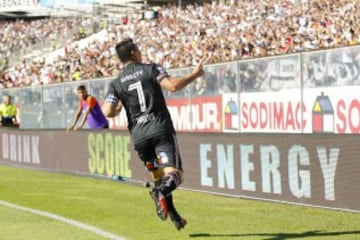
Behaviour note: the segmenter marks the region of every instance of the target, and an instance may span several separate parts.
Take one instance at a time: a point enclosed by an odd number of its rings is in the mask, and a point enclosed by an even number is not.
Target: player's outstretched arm
[[[196,66],[195,67],[191,73],[186,75],[175,77],[167,77],[163,79],[160,83],[161,86],[171,92],[175,92],[181,90],[197,78],[204,74],[203,65],[204,61],[208,58],[202,58],[198,65]]]

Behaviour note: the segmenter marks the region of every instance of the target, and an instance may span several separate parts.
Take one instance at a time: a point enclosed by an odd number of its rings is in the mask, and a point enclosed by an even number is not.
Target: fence
[[[180,131],[219,132],[284,132],[301,133],[322,132],[345,133],[360,133],[360,105],[357,92],[360,85],[360,47],[350,47],[329,50],[238,61],[209,65],[205,66],[205,74],[183,90],[175,93],[164,92],[176,127]],[[13,96],[14,103],[18,104],[20,111],[21,129],[50,129],[65,128],[71,124],[77,107],[78,102],[75,89],[80,82],[66,82],[66,83],[0,90],[0,95],[9,94]],[[89,93],[101,101],[105,96],[108,85],[114,78],[85,80],[80,83],[87,86]],[[111,128],[125,128],[124,113],[119,118],[111,121]],[[190,72],[191,68],[168,70],[174,76]]]

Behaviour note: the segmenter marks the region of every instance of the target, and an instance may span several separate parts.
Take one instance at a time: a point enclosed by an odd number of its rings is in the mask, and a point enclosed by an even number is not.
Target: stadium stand
[[[65,81],[72,81],[117,75],[122,67],[115,57],[113,46],[122,38],[132,37],[144,51],[143,60],[147,62],[156,62],[170,69],[191,66],[206,53],[212,53],[210,63],[307,51],[360,44],[360,26],[357,22],[360,11],[356,1],[344,0],[314,0],[310,1],[280,0],[271,1],[267,0],[253,1],[237,0],[239,1],[186,4],[179,6],[178,2],[173,4],[156,6],[146,3],[130,9],[128,4],[127,12],[121,11],[122,5],[106,4],[94,4],[94,21],[89,23],[87,18],[49,18],[27,22],[21,21],[1,23],[1,53],[7,57],[14,56],[14,49],[22,49],[30,39],[45,39],[44,35],[50,37],[52,32],[47,31],[49,25],[53,26],[50,31],[61,30],[64,25],[72,27],[86,25],[94,28],[80,38],[76,37],[60,42],[58,48],[51,49],[52,53],[41,48],[34,54],[19,58],[22,62],[12,65],[3,62],[0,86],[5,87],[27,86]],[[25,44],[16,37],[16,41],[4,33],[8,29],[15,29],[19,30]],[[28,26],[33,26],[30,31]]]

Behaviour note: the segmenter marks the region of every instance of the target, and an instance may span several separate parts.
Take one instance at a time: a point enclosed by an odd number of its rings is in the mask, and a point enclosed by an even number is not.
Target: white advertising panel
[[[345,86],[343,87],[336,87],[318,88],[304,89],[304,94],[303,99],[307,110],[304,115],[304,119],[307,123],[304,129],[304,133],[336,133],[341,134],[345,133],[360,134],[360,100],[359,96],[360,86]]]
[[[307,107],[301,102],[301,92],[297,89],[282,90],[284,91],[272,92],[240,93],[240,128],[241,132],[251,132],[284,133],[301,133],[306,123],[302,119],[304,112],[308,111]]]
[[[34,8],[39,6],[39,0],[1,0],[0,3],[0,12],[9,11],[25,10],[30,8]]]
[[[332,87],[304,89],[303,96],[303,101],[301,101],[300,92],[295,90],[289,90],[281,92],[251,93],[242,93],[240,99],[240,132],[289,133],[319,133],[356,134],[360,134],[360,100],[359,96],[360,86],[355,86],[349,87],[345,86],[343,87]]]

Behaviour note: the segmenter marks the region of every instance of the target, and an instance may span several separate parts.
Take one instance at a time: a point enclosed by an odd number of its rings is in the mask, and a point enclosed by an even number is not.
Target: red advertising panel
[[[222,95],[218,96],[209,96],[195,97],[191,99],[191,105],[188,98],[180,99],[167,99],[168,108],[172,117],[173,122],[176,130],[181,131],[204,132],[222,132]]]

